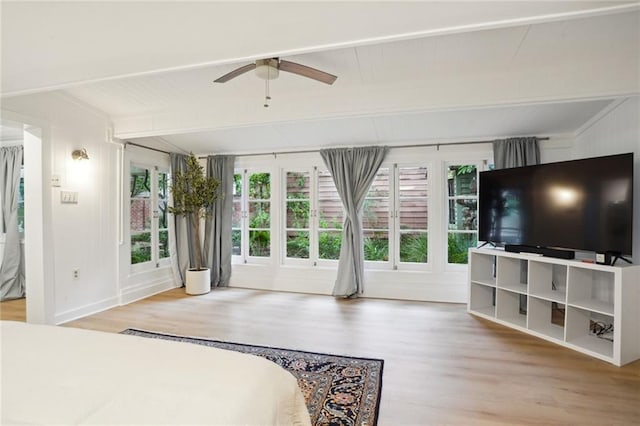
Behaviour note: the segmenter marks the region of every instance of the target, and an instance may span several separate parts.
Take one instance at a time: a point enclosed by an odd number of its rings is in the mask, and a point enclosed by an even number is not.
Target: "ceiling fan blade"
[[[280,71],[285,71],[296,74],[319,81],[330,85],[334,83],[337,78],[337,76],[303,65],[283,60],[280,60],[279,67]]]
[[[241,67],[234,70],[226,74],[215,80],[214,81],[214,82],[219,83],[224,83],[238,76],[243,74],[256,68],[256,64],[252,63]]]

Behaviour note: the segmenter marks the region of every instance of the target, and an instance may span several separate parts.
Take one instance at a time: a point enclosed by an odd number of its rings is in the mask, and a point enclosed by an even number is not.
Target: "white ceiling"
[[[29,94],[54,90],[105,114],[113,121],[115,137],[167,150],[181,149],[198,153],[225,152],[246,153],[356,144],[451,141],[523,135],[551,136],[573,134],[614,100],[640,94],[640,6],[638,2],[534,2],[310,2],[158,2],[2,3],[2,81],[3,107],[30,98]],[[259,57],[280,56],[339,76],[333,87],[286,72],[270,83],[271,107],[263,108],[264,83],[250,72],[224,84],[213,84],[212,80]]]

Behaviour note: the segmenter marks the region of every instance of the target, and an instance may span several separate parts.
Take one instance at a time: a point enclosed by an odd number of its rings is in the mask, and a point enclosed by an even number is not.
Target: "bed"
[[[255,356],[203,346],[117,334],[61,327],[0,321],[1,424],[41,424],[166,425],[170,424],[267,425],[311,425],[303,396],[294,377],[276,364]]]

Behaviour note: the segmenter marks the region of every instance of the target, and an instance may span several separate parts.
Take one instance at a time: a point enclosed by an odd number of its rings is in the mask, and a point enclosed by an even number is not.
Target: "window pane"
[[[232,230],[232,255],[241,255],[241,238],[242,234],[241,230],[237,230],[236,229]]]
[[[428,223],[428,211],[427,213],[428,202],[426,198],[408,198],[400,200],[400,210],[399,214],[400,218],[400,229],[407,229],[426,230]]]
[[[457,264],[468,264],[468,248],[477,246],[477,233],[448,233],[448,263]]]
[[[287,222],[286,226],[289,228],[305,229],[309,227],[309,201],[287,201]]]
[[[18,195],[17,216],[18,214],[18,231],[23,234],[24,230],[24,179],[22,176],[20,179]]]
[[[160,259],[169,257],[170,253],[169,251],[168,232],[167,230],[162,230],[164,231],[159,231],[159,257]]]
[[[233,195],[234,201],[240,199],[242,194],[242,174],[238,173],[237,173],[235,174],[234,175],[234,180]]]
[[[308,199],[310,191],[310,181],[308,172],[287,172],[287,179],[286,183],[287,187],[287,199]]]
[[[370,187],[366,197],[389,197],[389,168],[380,168],[378,171],[374,180]]]
[[[249,233],[249,256],[266,257],[270,257],[270,232],[265,230],[250,230]]]
[[[477,230],[477,199],[458,199],[456,200],[449,200],[449,230]]]
[[[151,232],[145,232],[131,235],[131,264],[135,264],[150,261],[151,259]]]
[[[318,234],[319,259],[332,260],[339,259],[340,252],[342,239],[342,231],[320,231]]]
[[[342,229],[344,219],[343,206],[334,184],[331,174],[327,170],[318,171],[318,216],[319,220],[318,225],[320,229]]]
[[[388,251],[389,244],[388,239],[388,232],[375,231],[364,231],[364,250],[365,260],[370,261],[388,261],[389,256]]]
[[[309,232],[291,231],[287,231],[287,251],[286,256],[289,258],[298,258],[309,259]]]
[[[149,198],[151,189],[150,173],[149,169],[137,167],[132,165],[130,169],[130,198]]]
[[[450,197],[458,196],[477,195],[477,182],[476,165],[452,165],[448,167],[448,192]]]
[[[379,199],[366,198],[363,207],[363,229],[388,229],[389,223],[389,198]]]
[[[319,227],[323,229],[342,229],[344,219],[344,215],[341,201],[338,199],[324,199],[319,201],[318,209],[319,221]]]
[[[160,172],[159,174],[158,172],[158,197],[162,199],[167,199],[168,195],[168,175],[169,174]]]
[[[270,228],[270,202],[249,202],[249,228]]]
[[[399,170],[399,194],[400,198],[411,197],[425,197],[428,195],[428,191],[427,171],[426,167],[401,167]]]
[[[167,229],[168,227],[168,204],[167,200],[159,200],[158,203],[158,211],[159,225],[158,225],[160,229]]]
[[[135,198],[131,200],[130,213],[130,229],[133,231],[151,230],[151,201],[147,198]]]
[[[400,238],[400,262],[427,263],[428,243],[428,237],[427,233],[423,232],[421,233],[401,233]]]
[[[240,228],[241,224],[242,216],[242,208],[240,200],[235,200],[234,198],[233,204],[232,225],[233,228]]]
[[[252,173],[249,178],[249,199],[270,199],[270,173]]]

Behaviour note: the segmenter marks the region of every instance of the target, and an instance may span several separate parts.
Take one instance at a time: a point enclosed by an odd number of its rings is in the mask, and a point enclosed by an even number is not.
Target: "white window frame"
[[[476,165],[476,170],[477,188],[475,196],[464,197],[470,199],[475,198],[477,204],[479,200],[479,174],[481,171],[488,170],[489,159],[466,159],[463,157],[456,158],[452,155],[443,161],[442,180],[443,202],[443,212],[442,219],[444,236],[443,241],[442,253],[446,271],[466,271],[468,267],[468,262],[464,264],[449,263],[448,256],[448,234],[454,230],[449,230],[449,205],[448,178],[447,174],[450,166],[455,165]],[[478,235],[478,229],[474,231],[459,232],[455,231],[452,233],[465,233]]]
[[[388,169],[388,203],[389,209],[387,213],[388,217],[388,226],[387,230],[388,234],[388,259],[385,261],[378,261],[364,260],[364,268],[371,270],[389,270],[394,269],[395,259],[395,230],[394,212],[397,212],[395,201],[395,182],[396,182],[394,169],[396,165],[392,163],[390,164],[382,164],[376,173],[377,176],[381,169]],[[363,239],[363,251],[364,249],[364,237]],[[363,232],[365,230],[363,225]]]
[[[275,247],[274,240],[274,224],[278,219],[274,220],[274,216],[277,218],[278,211],[273,209],[276,205],[274,202],[274,182],[277,177],[273,170],[269,168],[253,167],[248,168],[234,168],[234,174],[241,174],[242,178],[241,215],[241,255],[232,255],[232,264],[267,264],[272,263],[274,256],[274,251]],[[267,172],[270,176],[270,199],[262,199],[250,200],[253,202],[269,202],[270,218],[270,225],[269,230],[270,240],[270,245],[269,256],[251,256],[249,253],[249,175]]]
[[[159,224],[158,203],[159,199],[158,194],[158,176],[161,172],[169,175],[170,182],[170,172],[168,167],[151,164],[138,161],[131,159],[129,163],[126,188],[130,187],[131,168],[136,167],[148,169],[151,173],[150,201],[152,218],[151,223],[151,258],[149,261],[133,264],[131,264],[131,238],[132,234],[131,229],[131,199],[130,194],[127,198],[128,213],[127,232],[128,257],[130,273],[135,274],[171,266],[171,256],[163,258],[159,258]],[[168,239],[172,239],[171,234]],[[171,247],[171,242],[168,246]]]
[[[318,193],[317,186],[317,167],[285,167],[281,169],[281,189],[282,199],[280,212],[282,212],[281,217],[281,251],[280,256],[284,265],[301,266],[317,266],[318,257],[317,236],[317,228],[318,224],[317,211],[317,197]],[[307,173],[309,177],[309,226],[308,230],[309,234],[309,258],[293,258],[287,257],[287,233],[289,229],[287,226],[287,203],[289,200],[287,197],[287,185],[288,173]]]
[[[400,162],[396,162],[393,166],[393,229],[393,259],[394,261],[393,270],[420,271],[427,271],[432,269],[433,260],[433,254],[432,250],[433,242],[431,227],[433,209],[433,178],[427,177],[427,210],[428,214],[426,232],[428,240],[427,255],[427,263],[405,262],[400,261],[400,237],[402,233],[400,227],[400,168],[421,167],[426,168],[428,175],[433,177],[433,166],[431,162],[414,162],[410,163]]]

